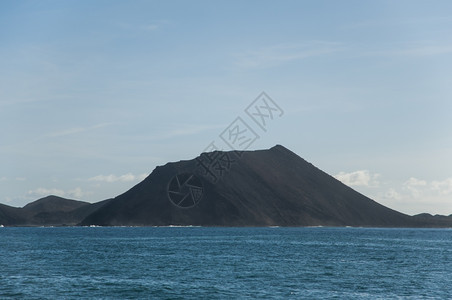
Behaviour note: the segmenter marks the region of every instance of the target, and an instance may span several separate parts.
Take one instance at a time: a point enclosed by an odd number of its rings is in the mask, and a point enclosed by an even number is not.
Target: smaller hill
[[[42,198],[28,204],[23,207],[23,211],[30,214],[48,213],[59,212],[69,212],[84,206],[90,205],[90,203],[81,201],[67,199],[52,195]]]
[[[86,217],[110,201],[110,200],[101,201],[93,204],[86,202],[62,198],[57,196],[52,195],[37,200],[28,204],[22,208],[18,208],[0,204],[0,224],[6,226],[74,226],[81,222]]]
[[[0,225],[8,226],[16,224],[25,222],[25,218],[22,213],[21,209],[2,204],[0,204]]]
[[[419,222],[419,223],[424,225],[424,227],[451,227],[452,225],[452,215],[447,216],[441,215],[432,215],[428,213],[423,213],[415,215],[412,218]]]

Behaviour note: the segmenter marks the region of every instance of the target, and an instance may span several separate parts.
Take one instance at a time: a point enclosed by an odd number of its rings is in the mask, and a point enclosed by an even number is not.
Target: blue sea
[[[395,299],[437,299],[452,298],[452,229],[380,229],[358,228],[209,228],[195,227],[121,228],[98,227],[50,228],[6,228],[0,228],[0,299],[232,299]]]

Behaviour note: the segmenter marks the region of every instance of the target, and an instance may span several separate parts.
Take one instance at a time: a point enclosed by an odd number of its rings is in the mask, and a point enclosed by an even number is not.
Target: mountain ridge
[[[266,150],[244,151],[215,184],[210,181],[208,172],[198,165],[204,155],[218,157],[222,155],[235,156],[235,151],[224,152],[220,151],[205,153],[194,159],[168,163],[158,167],[144,180],[128,191],[115,198],[107,205],[86,218],[81,224],[88,225],[114,226],[119,225],[146,226],[189,225],[214,226],[356,226],[401,227],[446,226],[424,219],[414,218],[386,207],[361,194],[317,168],[280,144]],[[169,201],[166,188],[173,177],[182,173],[196,174],[203,182],[204,197],[195,207],[188,209],[178,208]]]
[[[23,207],[13,207],[2,204],[0,204],[0,224],[6,226],[73,226],[77,225],[88,215],[109,201],[108,200],[92,203],[77,200],[67,199],[54,195],[50,195],[29,203]]]
[[[452,217],[421,214],[412,217],[384,206],[349,187],[281,145],[277,145],[269,149],[239,152],[235,151],[218,151],[203,153],[194,159],[168,163],[156,167],[150,175],[130,189],[114,198],[91,204],[86,202],[65,199],[54,196],[42,198],[21,208],[15,208],[0,204],[0,224],[7,226],[89,225],[110,226],[158,226],[181,225],[218,226],[350,226],[383,227],[452,227]],[[215,168],[209,169],[205,164],[216,162]]]

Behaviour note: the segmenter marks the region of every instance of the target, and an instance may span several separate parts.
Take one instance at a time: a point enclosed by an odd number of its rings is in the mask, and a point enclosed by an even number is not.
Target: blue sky
[[[157,166],[167,162],[194,158],[238,116],[246,120],[245,108],[264,90],[284,111],[284,115],[274,120],[250,149],[260,149],[282,144],[315,165],[384,205],[411,214],[422,212],[452,214],[452,9],[451,1],[94,1],[0,1],[0,203],[19,206],[49,194],[94,202],[118,195],[136,184]]]

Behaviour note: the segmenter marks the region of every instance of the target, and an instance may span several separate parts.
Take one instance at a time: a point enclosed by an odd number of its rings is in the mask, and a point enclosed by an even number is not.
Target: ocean
[[[216,228],[190,227],[135,227],[9,228],[0,228],[0,299],[258,299],[419,299],[439,299],[452,298],[452,229],[385,229],[363,228]]]

